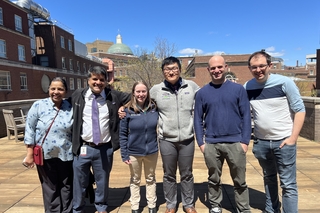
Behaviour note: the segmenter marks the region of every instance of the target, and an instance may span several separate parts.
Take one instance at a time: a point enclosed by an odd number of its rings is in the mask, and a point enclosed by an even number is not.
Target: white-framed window
[[[80,63],[81,62],[77,61],[77,71],[80,72]]]
[[[81,88],[81,79],[78,78],[77,81],[77,89]]]
[[[73,59],[69,59],[69,69],[72,70],[73,70]]]
[[[83,88],[86,88],[87,86],[87,79],[83,79]]]
[[[11,83],[10,72],[6,71],[0,71],[0,90],[11,90]]]
[[[70,78],[69,80],[70,84],[70,90],[74,90],[74,78]]]
[[[60,38],[61,48],[65,48],[65,41],[63,36],[60,36]]]
[[[72,51],[72,42],[69,38],[68,43],[69,52],[70,51]]]
[[[21,90],[27,90],[28,89],[27,86],[27,74],[26,73],[22,73],[21,71],[20,76],[20,86]]]
[[[18,55],[19,61],[26,61],[25,54],[25,49],[24,45],[18,45]]]
[[[86,72],[86,64],[84,62],[83,67],[84,72]]]
[[[117,77],[117,72],[118,71],[114,70],[114,77]]]
[[[1,40],[0,38],[0,57],[6,58],[6,41],[5,40]]]
[[[16,15],[15,16],[15,30],[21,32],[22,32],[22,18],[20,16]]]
[[[62,57],[62,69],[66,69],[66,62],[65,57]]]
[[[0,25],[3,25],[3,11],[1,7],[0,8]]]

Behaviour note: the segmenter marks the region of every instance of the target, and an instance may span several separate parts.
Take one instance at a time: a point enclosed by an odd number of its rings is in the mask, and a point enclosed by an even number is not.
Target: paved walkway
[[[44,212],[42,200],[42,194],[37,174],[35,169],[27,169],[21,164],[26,152],[22,141],[17,143],[13,140],[9,140],[6,138],[0,138],[0,212],[11,213],[36,213]],[[299,190],[299,213],[320,213],[320,143],[307,140],[300,137],[298,141],[297,177]],[[130,192],[128,187],[129,183],[129,171],[126,165],[121,162],[119,151],[115,152],[113,169],[111,175],[109,209],[110,213],[131,213],[130,204],[128,200]],[[252,143],[247,155],[247,181],[250,191],[250,203],[253,213],[260,213],[264,206],[264,192],[260,166],[251,151]],[[198,213],[208,213],[207,192],[207,172],[201,152],[196,148],[194,163],[196,206]],[[223,183],[224,196],[222,204],[224,213],[229,212],[236,213],[235,207],[232,184],[229,174],[227,165],[225,165],[223,171],[222,179]],[[159,157],[157,173],[157,177],[158,183],[157,188],[159,212],[164,213],[165,209],[165,202],[162,191],[162,166],[161,157]],[[148,212],[145,197],[145,181],[142,181],[142,192],[141,209],[144,213]],[[87,206],[86,213],[94,213],[95,211],[91,203]],[[178,213],[183,213],[180,196]]]

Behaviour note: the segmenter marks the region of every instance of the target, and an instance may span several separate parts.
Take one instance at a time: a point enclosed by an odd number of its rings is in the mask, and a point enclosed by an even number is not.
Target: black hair
[[[68,89],[68,88],[66,80],[61,77],[56,77],[52,79],[50,83],[50,86],[52,82],[60,81],[63,85],[67,93]]]
[[[164,67],[164,66],[176,63],[178,64],[179,70],[181,70],[181,64],[179,59],[175,57],[171,56],[166,58],[165,58],[162,63],[161,68],[163,71]]]
[[[105,69],[101,66],[92,66],[94,67],[90,67],[88,71],[87,76],[89,79],[93,74],[96,75],[102,75],[104,76],[106,81],[108,80],[107,77],[107,73]]]
[[[260,50],[262,51],[253,52],[255,53],[251,54],[248,60],[248,66],[252,65],[250,63],[250,62],[252,58],[257,56],[260,55],[264,56],[266,59],[268,65],[272,64],[271,63],[271,56],[266,52],[264,51],[266,50]]]

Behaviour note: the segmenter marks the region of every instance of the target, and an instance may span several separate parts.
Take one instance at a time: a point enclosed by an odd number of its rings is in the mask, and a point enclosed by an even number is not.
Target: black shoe
[[[132,210],[132,213],[139,213],[139,210]]]
[[[152,208],[149,208],[149,213],[156,213],[157,211],[156,207]]]

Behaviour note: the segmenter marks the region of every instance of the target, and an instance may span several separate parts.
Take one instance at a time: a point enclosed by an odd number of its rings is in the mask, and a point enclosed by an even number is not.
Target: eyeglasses
[[[260,70],[263,70],[267,68],[268,64],[262,64],[258,66],[250,66],[250,68],[252,71],[256,71],[259,67]]]
[[[177,73],[179,71],[179,67],[175,67],[177,66],[173,67],[166,67],[162,70],[166,73],[169,73],[171,71]]]

